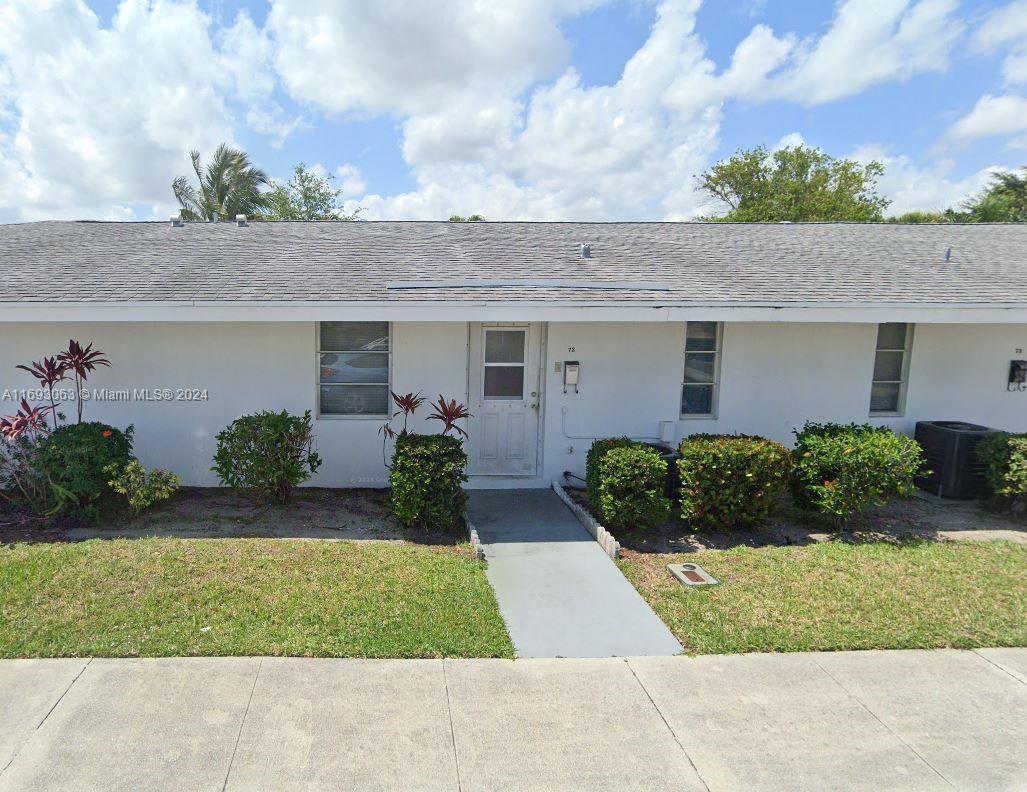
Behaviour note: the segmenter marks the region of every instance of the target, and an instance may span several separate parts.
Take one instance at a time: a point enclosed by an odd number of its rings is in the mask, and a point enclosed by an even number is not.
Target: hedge
[[[599,460],[599,487],[598,510],[605,526],[609,528],[632,530],[642,530],[658,526],[666,520],[672,505],[664,493],[668,465],[657,450],[641,444],[632,445],[610,448]]]
[[[914,478],[923,471],[924,461],[922,449],[912,438],[896,434],[886,427],[863,425],[820,424],[809,422],[797,433],[793,459],[792,489],[795,500],[799,506],[826,514],[842,523],[853,514],[896,497],[910,497],[915,489]]]
[[[1021,512],[1027,509],[1027,434],[1016,434],[1000,432],[985,435],[978,443],[975,450],[984,467],[985,484],[988,494],[996,505],[1010,509],[1015,512]]]
[[[791,463],[789,451],[779,444],[761,437],[741,435],[713,435],[699,434],[687,438],[681,443],[678,464],[680,479],[680,515],[694,529],[717,529],[750,528],[763,524],[774,509],[778,498],[786,490]]]
[[[432,435],[402,434],[397,437],[392,462],[390,478],[392,510],[403,526],[436,531],[446,531],[457,527],[461,522],[466,504],[466,495],[461,486],[467,479],[465,472],[467,458],[460,439],[449,435]]]

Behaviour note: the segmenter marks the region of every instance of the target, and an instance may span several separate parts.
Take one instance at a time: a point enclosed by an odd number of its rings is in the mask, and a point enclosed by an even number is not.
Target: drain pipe
[[[568,434],[566,426],[566,420],[568,408],[565,404],[561,409],[561,431],[564,437],[568,439],[579,440],[597,440],[601,435],[574,435]],[[633,440],[644,441],[664,442],[659,436],[637,436],[629,438]]]
[[[584,440],[595,441],[600,436],[596,435],[572,435],[567,432],[566,423],[568,408],[565,404],[561,409],[561,431],[563,436],[568,439],[575,440]],[[570,471],[565,469],[562,474],[568,487],[576,489],[583,489],[586,480]],[[657,436],[636,436],[629,439],[640,441],[667,442],[662,438]],[[580,484],[572,482],[572,479],[579,481]]]

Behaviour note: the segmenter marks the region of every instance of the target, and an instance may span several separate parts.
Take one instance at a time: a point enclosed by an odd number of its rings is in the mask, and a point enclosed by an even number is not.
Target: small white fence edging
[[[466,512],[464,518],[469,540],[476,558],[483,561],[485,560],[485,553],[477,531]]]
[[[557,495],[568,507],[583,526],[610,557],[615,560],[620,556],[621,545],[589,512],[571,498],[562,486],[554,480],[552,486]]]

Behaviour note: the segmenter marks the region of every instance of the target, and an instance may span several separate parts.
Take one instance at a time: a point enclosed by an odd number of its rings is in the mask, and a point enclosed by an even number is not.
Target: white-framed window
[[[384,417],[389,414],[392,345],[391,340],[391,325],[387,322],[319,322],[317,330],[318,416],[333,416]]]
[[[904,412],[906,390],[913,331],[913,325],[908,323],[880,323],[878,327],[869,411],[871,415],[900,415]]]
[[[722,333],[721,324],[716,321],[686,322],[684,361],[684,372],[681,399],[681,414],[682,418],[707,417],[714,417],[716,413],[719,385],[720,354]]]
[[[526,355],[528,327],[485,327],[483,331],[482,399],[486,401],[523,401],[526,382]]]

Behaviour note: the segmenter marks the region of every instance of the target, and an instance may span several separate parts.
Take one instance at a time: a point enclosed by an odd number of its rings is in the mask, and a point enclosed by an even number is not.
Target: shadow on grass
[[[389,508],[388,489],[368,489],[299,488],[288,504],[260,503],[226,488],[183,487],[170,499],[136,516],[124,511],[106,514],[93,526],[68,520],[47,522],[13,510],[0,503],[0,544],[74,542],[95,539],[166,537],[199,539],[210,538],[287,538],[291,539],[410,542],[423,545],[450,545],[466,542],[466,536],[460,528],[449,532],[427,532],[403,528],[396,521]]]

